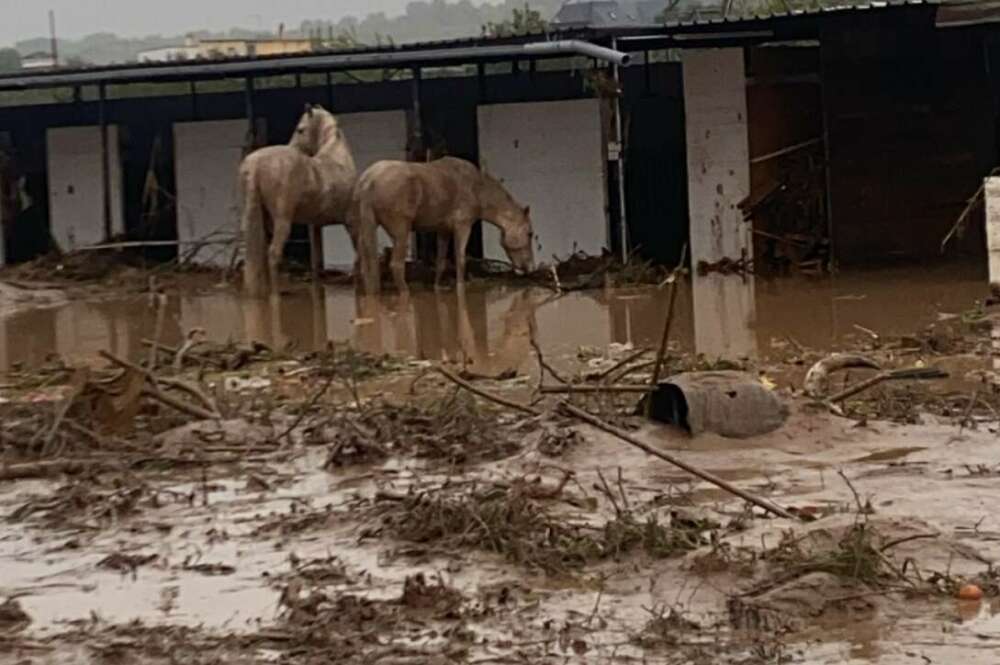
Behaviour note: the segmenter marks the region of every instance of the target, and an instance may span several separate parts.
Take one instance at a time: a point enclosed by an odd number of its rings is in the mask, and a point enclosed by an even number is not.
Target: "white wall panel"
[[[536,261],[550,263],[553,255],[564,258],[576,249],[598,255],[607,244],[607,198],[600,102],[594,99],[552,102],[490,105],[478,108],[480,162],[485,170],[502,181],[520,202],[531,206],[536,240]],[[487,258],[506,260],[498,230],[490,224],[483,224],[484,253]]]
[[[95,126],[55,128],[47,130],[47,162],[49,189],[49,212],[51,233],[60,250],[67,251],[105,241],[103,186],[103,170],[100,128]],[[108,125],[107,132],[109,157],[110,203],[112,233],[116,235],[124,232],[124,209],[118,128]]]
[[[177,224],[178,240],[182,243],[195,243],[217,233],[221,239],[237,237],[240,231],[240,211],[238,173],[246,138],[248,125],[246,120],[235,120],[174,123],[175,177],[177,192]],[[212,265],[229,265],[233,247],[224,245],[210,245],[199,251],[194,261]],[[182,244],[181,251],[185,251],[191,246]]]

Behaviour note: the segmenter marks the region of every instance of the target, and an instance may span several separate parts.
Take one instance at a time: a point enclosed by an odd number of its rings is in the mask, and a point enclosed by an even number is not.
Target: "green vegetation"
[[[494,4],[475,5],[469,0],[419,0],[409,3],[403,16],[390,17],[382,12],[370,14],[362,18],[349,17],[336,21],[315,20],[303,22],[297,30],[288,31],[287,35],[310,37],[327,47],[346,48],[358,45],[378,45],[490,35],[515,35],[544,30],[547,18],[552,17],[562,4],[562,0],[532,0],[530,6],[523,0],[503,0]],[[135,61],[141,51],[181,44],[185,36],[151,36],[139,38],[126,38],[110,33],[99,33],[76,40],[59,40],[59,50],[64,62],[87,63],[98,65]],[[265,36],[258,32],[234,28],[226,33],[201,32],[193,36],[202,38],[249,38]],[[48,38],[39,37],[19,42],[14,46],[21,53],[50,50]],[[5,64],[0,50],[0,71]]]

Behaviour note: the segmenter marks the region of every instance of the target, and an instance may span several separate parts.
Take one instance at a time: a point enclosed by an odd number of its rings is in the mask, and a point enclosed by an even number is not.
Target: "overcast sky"
[[[304,19],[326,18],[335,20],[347,15],[361,15],[382,10],[391,15],[402,13],[408,0],[41,0],[0,0],[0,43],[12,43],[21,39],[48,35],[47,9],[56,11],[57,31],[60,37],[73,38],[96,32],[113,32],[123,36],[171,35],[199,29],[220,30],[236,27],[273,30],[282,22],[294,28]]]

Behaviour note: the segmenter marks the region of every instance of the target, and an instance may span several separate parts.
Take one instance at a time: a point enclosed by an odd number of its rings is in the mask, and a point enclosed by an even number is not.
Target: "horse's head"
[[[310,156],[315,156],[325,147],[331,143],[341,141],[343,137],[338,122],[333,114],[318,105],[307,104],[305,111],[295,129],[290,145]]]
[[[480,202],[486,219],[501,229],[501,242],[516,272],[530,272],[533,268],[533,241],[532,224],[530,216],[530,206],[523,206],[517,202],[500,181],[483,169],[481,175]]]
[[[530,272],[533,268],[533,235],[530,214],[530,206],[522,207],[512,200],[511,205],[502,210],[497,221],[502,231],[501,243],[516,271],[523,272]]]

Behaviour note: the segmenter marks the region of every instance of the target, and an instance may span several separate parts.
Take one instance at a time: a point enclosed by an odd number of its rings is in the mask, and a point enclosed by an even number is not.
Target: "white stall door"
[[[193,245],[209,239],[224,242],[240,236],[240,210],[238,172],[247,135],[247,120],[225,120],[174,123],[175,176],[177,201],[177,229],[181,254],[190,250]],[[227,265],[232,259],[233,246],[229,244],[207,244],[194,257],[194,262],[218,266]]]
[[[101,147],[101,129],[95,126],[48,129],[46,134],[50,228],[52,236],[61,251],[69,251],[106,241],[103,190],[103,161]],[[122,193],[122,177],[118,128],[110,125],[107,129],[107,139],[109,159],[110,208],[112,233],[116,235],[124,232],[124,207]]]
[[[479,143],[480,162],[484,169],[502,182],[521,203],[530,205],[536,240],[535,254],[536,262],[552,263],[553,254],[563,259],[576,250],[598,255],[608,244],[607,196],[600,105],[599,100],[587,100],[507,104],[483,106],[478,109]],[[505,260],[498,229],[490,224],[483,224],[485,258]]]

